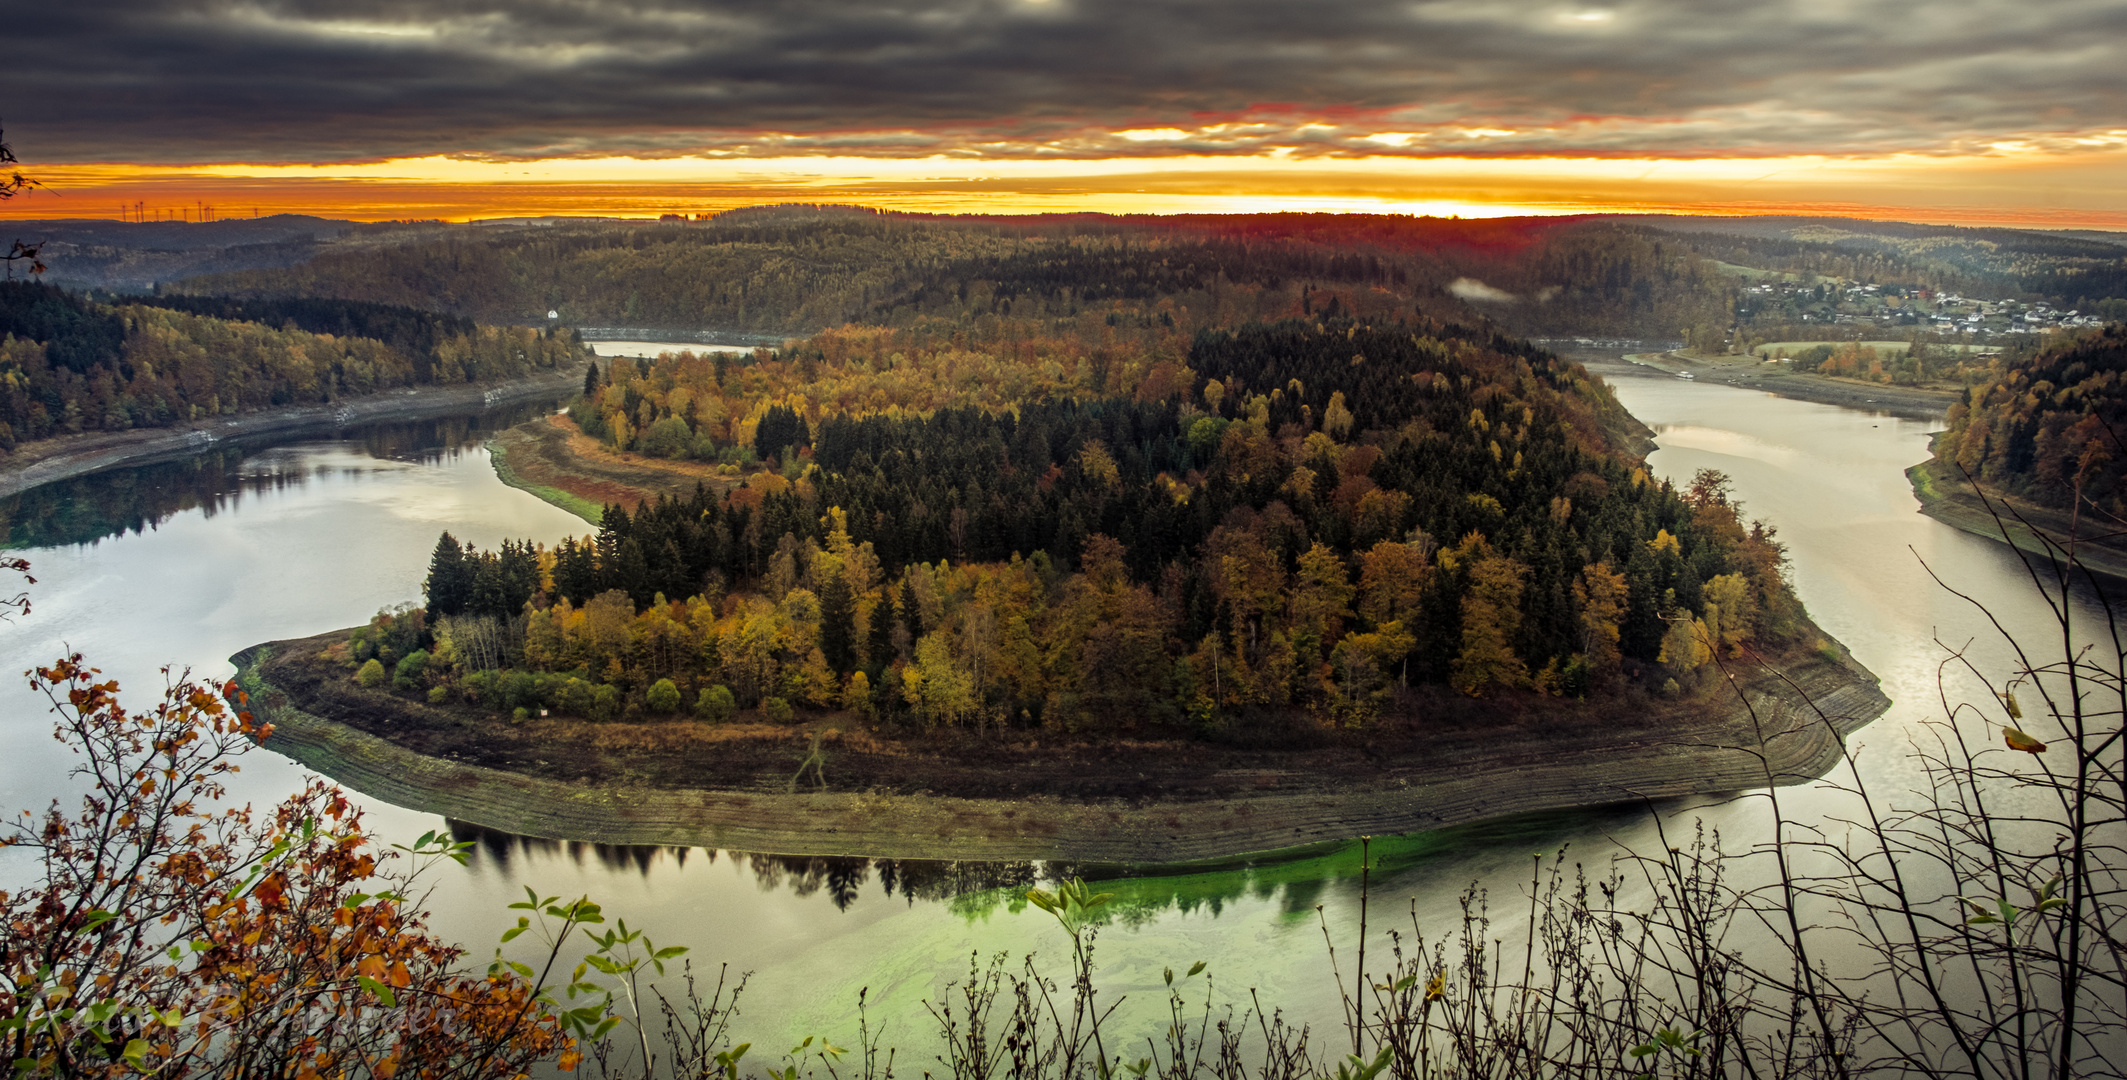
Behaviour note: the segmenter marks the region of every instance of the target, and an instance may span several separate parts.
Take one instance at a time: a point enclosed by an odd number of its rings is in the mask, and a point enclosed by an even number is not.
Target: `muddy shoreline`
[[[0,498],[42,485],[113,467],[197,453],[224,440],[308,431],[326,432],[368,422],[420,419],[547,397],[562,398],[580,388],[584,367],[576,366],[503,382],[456,386],[405,388],[323,404],[280,408],[162,428],[79,434],[25,443],[0,461]]]
[[[846,719],[827,743],[826,788],[791,783],[794,769],[825,722],[786,728],[665,724],[698,727],[707,752],[661,754],[662,776],[601,775],[597,746],[629,743],[644,726],[553,720],[514,725],[355,688],[346,673],[317,655],[343,632],[255,647],[234,657],[257,712],[276,729],[264,745],[348,787],[399,805],[521,835],[609,843],[717,847],[795,855],[978,859],[1071,859],[1142,863],[1186,862],[1375,835],[1415,832],[1522,813],[1765,787],[1761,747],[1779,784],[1805,783],[1838,765],[1844,738],[1890,705],[1871,675],[1848,659],[1799,652],[1781,672],[1745,672],[1738,680],[1751,709],[1719,689],[1702,701],[1664,704],[1654,720],[1588,714],[1569,724],[1490,725],[1446,720],[1417,737],[1344,742],[1314,749],[1251,750],[1180,740],[1038,747],[997,741],[908,748]]]

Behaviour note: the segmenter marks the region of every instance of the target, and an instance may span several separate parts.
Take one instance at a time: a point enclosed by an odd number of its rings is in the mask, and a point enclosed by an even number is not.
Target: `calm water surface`
[[[0,629],[0,653],[16,670],[79,649],[146,703],[165,663],[221,678],[229,654],[256,642],[360,623],[379,608],[414,600],[439,530],[487,548],[508,537],[550,542],[586,529],[580,520],[496,481],[481,443],[487,426],[463,420],[369,431],[108,474],[0,504],[0,521],[35,566],[34,615]],[[486,955],[526,884],[547,895],[588,893],[664,944],[688,944],[697,963],[753,971],[739,1036],[765,1044],[814,1032],[853,1037],[856,993],[865,986],[909,1065],[930,1063],[921,1001],[966,967],[970,953],[1057,953],[1064,940],[1049,920],[1012,900],[1028,880],[1054,869],[1022,864],[890,863],[532,842],[460,829],[481,844],[471,866],[433,869],[431,903],[440,930]],[[1870,780],[1903,790],[1915,775],[1904,752],[1906,735],[1936,713],[1937,634],[1960,642],[1979,631],[1970,610],[1929,582],[1921,561],[1993,606],[2015,630],[2035,634],[2046,626],[2013,553],[1919,516],[1901,470],[1925,457],[1929,425],[1666,378],[1621,377],[1615,383],[1625,406],[1659,433],[1653,470],[1680,482],[1704,466],[1728,472],[1748,514],[1772,522],[1790,548],[1797,587],[1816,620],[1880,676],[1896,705],[1857,739]],[[1257,987],[1289,1013],[1335,1028],[1337,1013],[1322,927],[1348,941],[1358,919],[1358,855],[1355,845],[1189,868],[1072,868],[1114,882],[1123,914],[1099,942],[1104,984],[1155,1006],[1161,968],[1208,958],[1223,988]],[[1507,934],[1532,853],[1567,845],[1593,866],[1624,846],[1653,849],[1655,816],[1642,809],[1617,808],[1537,816],[1374,843],[1372,925],[1393,925],[1414,907],[1434,932],[1452,924],[1456,894],[1475,879],[1490,885]],[[50,738],[43,704],[14,680],[0,690],[0,808],[33,807],[67,791],[68,754]],[[1704,800],[1659,809],[1672,830],[1700,815],[1733,838],[1763,834],[1764,800]],[[263,752],[248,760],[236,793],[263,804],[298,786],[300,769]],[[369,800],[372,830],[401,843],[441,823],[437,818]],[[1788,813],[1818,822],[1840,811],[1839,796],[1817,788],[1784,792]],[[2007,661],[1985,640],[1976,652],[1999,673]]]

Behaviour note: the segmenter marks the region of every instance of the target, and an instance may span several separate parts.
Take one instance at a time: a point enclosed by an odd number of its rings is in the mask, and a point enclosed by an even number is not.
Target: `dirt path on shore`
[[[427,418],[545,397],[562,398],[580,387],[584,375],[580,365],[505,382],[443,387],[411,387],[324,404],[279,408],[161,428],[72,435],[21,444],[0,462],[0,498],[48,483],[117,466],[193,454],[226,439],[310,430],[325,432],[363,423]]]
[[[1837,765],[1844,737],[1889,707],[1874,678],[1852,663],[1806,653],[1790,659],[1785,680],[1763,669],[1738,680],[1749,708],[1719,689],[1706,701],[1657,704],[1651,717],[1547,702],[1562,715],[1547,723],[1497,724],[1444,719],[1409,737],[1338,741],[1310,750],[1248,750],[1180,739],[1045,745],[996,737],[945,744],[904,742],[847,718],[827,738],[826,791],[790,781],[822,721],[806,727],[711,725],[682,721],[633,725],[545,719],[516,725],[357,689],[343,666],[319,655],[345,632],[257,647],[234,658],[260,715],[276,728],[264,745],[354,789],[403,806],[522,835],[612,843],[722,847],[782,854],[984,859],[1056,858],[1175,863],[1375,834],[1407,833],[1531,811],[1764,787],[1769,769],[1780,784],[1802,783]]]

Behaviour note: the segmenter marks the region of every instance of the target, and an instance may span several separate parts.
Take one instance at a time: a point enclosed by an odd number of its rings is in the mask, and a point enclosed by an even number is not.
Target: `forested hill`
[[[354,640],[349,661],[431,698],[584,716],[849,707],[925,725],[1039,724],[1074,730],[1178,729],[1212,733],[1249,711],[1368,724],[1401,714],[1428,684],[1472,695],[1680,693],[1705,682],[1712,656],[1758,642],[1780,648],[1805,629],[1769,532],[1746,525],[1716,474],[1681,492],[1655,480],[1600,434],[1608,395],[1577,366],[1525,345],[1446,327],[1326,318],[1197,333],[1178,369],[1093,398],[1052,392],[1088,374],[1046,353],[1047,382],[1016,404],[991,402],[981,379],[946,379],[925,411],[864,393],[872,355],[797,343],[781,357],[729,366],[689,357],[614,364],[576,411],[680,426],[710,444],[748,435],[774,459],[731,490],[605,511],[600,533],[544,553],[526,544],[470,554],[446,536],[430,569],[426,615],[389,617]],[[782,394],[784,367],[823,389],[812,399]]]
[[[2007,228],[1965,227],[1814,217],[1699,218],[1650,216],[1618,219],[1624,223],[1684,234],[1708,257],[1768,270],[1803,272],[1888,284],[1896,283],[1970,295],[2043,299],[2063,307],[2102,312],[2109,319],[2127,319],[2127,233],[2069,233]]]
[[[1771,317],[1743,291],[1754,279],[1812,277],[1985,297],[2045,300],[2087,312],[2127,313],[2127,248],[2093,239],[2008,230],[1968,230],[1827,220],[1560,217],[1471,220],[1332,214],[945,217],[826,206],[751,207],[688,223],[589,222],[536,226],[454,226],[352,234],[298,267],[208,275],[181,282],[181,291],[251,298],[318,296],[444,311],[490,323],[540,323],[554,310],[564,324],[798,335],[848,323],[900,326],[931,318],[972,325],[986,319],[1100,317],[1122,308],[1163,308],[1187,330],[1325,313],[1492,323],[1518,335],[1625,336],[1720,347],[1732,326]]]
[[[1691,243],[1647,229],[1571,219],[1451,220],[1387,216],[1303,214],[1120,218],[1089,214],[1026,218],[944,218],[803,207],[736,211],[693,224],[464,228],[407,243],[328,247],[313,261],[292,269],[212,275],[181,283],[188,292],[253,298],[307,295],[437,309],[495,323],[542,321],[550,309],[568,324],[803,334],[850,322],[901,326],[920,319],[1059,318],[1164,302],[1189,329],[1328,312],[1372,317],[1423,316],[1476,323],[1495,318],[1514,330],[1675,335],[1680,327],[1729,323],[1733,282],[1692,253]]]
[[[1968,390],[1966,399],[1949,409],[1947,430],[1936,440],[1936,459],[1957,465],[1985,483],[2046,505],[2069,509],[2080,499],[2116,519],[2127,512],[2127,492],[2121,481],[2127,465],[2127,353],[2127,328],[2115,326],[2000,357],[1993,363],[1989,378]]]
[[[579,362],[585,349],[572,335],[525,329],[482,327],[460,317],[334,300],[241,301],[182,297],[113,305],[94,303],[72,293],[35,283],[0,282],[0,455],[22,442],[62,434],[161,426],[280,405],[316,403],[403,386],[455,384],[508,377]]]

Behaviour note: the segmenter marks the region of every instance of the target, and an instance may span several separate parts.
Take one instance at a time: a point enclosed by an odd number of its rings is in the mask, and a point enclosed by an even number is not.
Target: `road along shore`
[[[363,423],[430,418],[531,400],[566,397],[580,388],[585,373],[582,364],[512,380],[468,385],[409,387],[316,405],[282,407],[161,428],[82,433],[20,444],[12,454],[0,459],[0,498],[48,483],[109,468],[195,454],[223,440],[308,431],[327,432]]]

